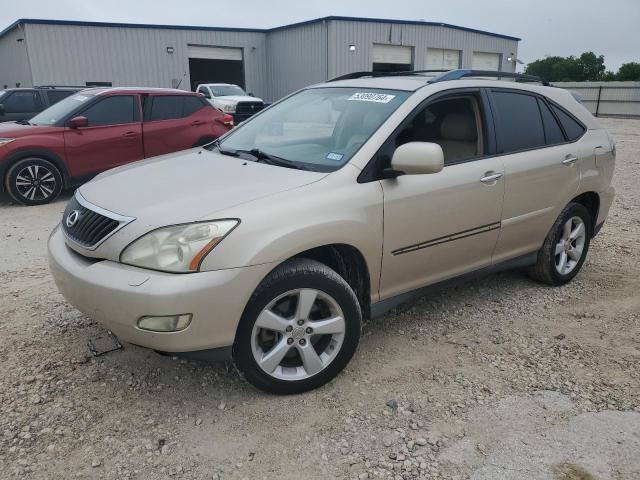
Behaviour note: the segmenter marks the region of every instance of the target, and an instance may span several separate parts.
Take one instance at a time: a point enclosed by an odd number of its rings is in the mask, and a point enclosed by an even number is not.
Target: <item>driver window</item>
[[[416,114],[410,122],[397,136],[395,140],[395,147],[414,141],[438,143],[443,149],[445,165],[470,159],[481,156],[484,151],[480,112],[476,98],[472,96],[457,96],[440,100],[428,105]]]

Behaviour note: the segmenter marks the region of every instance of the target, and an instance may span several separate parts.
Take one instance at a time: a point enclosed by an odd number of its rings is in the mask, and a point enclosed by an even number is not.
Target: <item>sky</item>
[[[632,61],[640,62],[640,0],[341,0],[245,0],[235,1],[199,0],[177,1],[153,0],[34,0],[24,1],[0,0],[0,31],[19,18],[34,18],[156,24],[265,28],[331,15],[368,17],[443,22],[522,38],[517,57],[525,63],[551,55],[569,56],[589,51],[604,55],[607,69],[615,72],[621,64]]]

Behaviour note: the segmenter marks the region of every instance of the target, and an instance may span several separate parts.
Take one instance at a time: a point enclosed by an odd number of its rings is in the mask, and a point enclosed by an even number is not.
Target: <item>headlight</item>
[[[15,140],[14,138],[0,138],[0,147],[5,145]]]
[[[170,226],[158,229],[148,233],[136,240],[123,250],[120,256],[121,263],[156,270],[181,273],[198,271],[203,258],[226,236],[239,224],[239,220],[231,219]]]
[[[230,113],[234,113],[236,109],[236,106],[232,104],[225,104],[227,105],[223,105],[222,108],[223,112]]]

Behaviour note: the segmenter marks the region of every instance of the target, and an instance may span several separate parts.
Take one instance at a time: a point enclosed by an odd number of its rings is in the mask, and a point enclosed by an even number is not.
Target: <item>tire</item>
[[[277,394],[294,394],[317,388],[330,381],[345,368],[355,352],[360,338],[362,314],[356,295],[344,279],[333,270],[319,262],[307,259],[291,259],[273,270],[259,285],[246,306],[238,328],[233,349],[233,360],[248,382],[262,390]]]
[[[54,200],[60,193],[62,189],[63,183],[62,175],[56,166],[49,161],[42,158],[34,157],[28,157],[20,160],[10,167],[7,173],[5,181],[6,190],[13,200],[24,205],[40,205],[48,203]]]
[[[579,272],[587,256],[593,229],[591,216],[586,208],[581,204],[572,202],[568,204],[560,214],[548,234],[542,247],[538,252],[536,264],[527,271],[534,279],[549,285],[556,286],[565,284],[572,280]],[[566,237],[570,238],[573,233],[582,223],[582,236],[577,236],[567,244]],[[565,261],[564,265],[562,262],[563,254]],[[571,234],[567,236],[568,230]],[[572,222],[568,228],[569,222]]]

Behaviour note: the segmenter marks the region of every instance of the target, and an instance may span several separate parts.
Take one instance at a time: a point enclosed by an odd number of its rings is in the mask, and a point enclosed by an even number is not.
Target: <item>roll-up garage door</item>
[[[373,63],[400,64],[405,64],[412,65],[412,47],[394,45],[374,44],[373,47],[372,59]]]
[[[501,54],[497,53],[481,52],[474,52],[473,57],[472,64],[472,68],[476,70],[489,70],[500,71],[500,66]]]
[[[442,69],[451,70],[460,68],[461,62],[461,51],[457,50],[433,48],[427,48],[427,54],[426,69]]]
[[[226,83],[235,84],[244,88],[245,84],[244,73],[243,51],[241,48],[209,46],[188,45],[189,68],[189,72],[191,83],[191,89],[195,90],[199,84],[208,83]]]
[[[242,61],[242,48],[220,47],[202,46],[188,45],[188,58],[224,60],[229,60]]]

